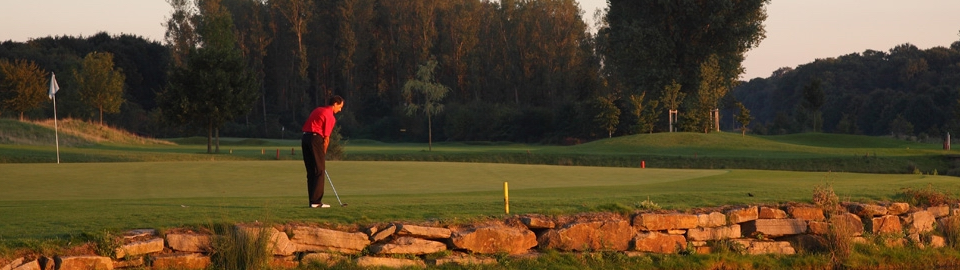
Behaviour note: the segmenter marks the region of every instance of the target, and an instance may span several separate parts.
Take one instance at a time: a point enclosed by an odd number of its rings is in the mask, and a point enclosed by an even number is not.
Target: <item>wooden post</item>
[[[678,111],[676,110],[670,110],[668,111],[669,125],[669,132],[674,132],[674,123],[678,121]]]
[[[505,212],[507,214],[509,214],[509,203],[508,186],[508,182],[504,182],[503,184],[504,192]]]

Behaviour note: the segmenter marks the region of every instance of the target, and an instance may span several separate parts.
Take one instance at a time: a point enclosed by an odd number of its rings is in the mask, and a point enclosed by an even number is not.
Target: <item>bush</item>
[[[829,184],[825,184],[823,185],[816,185],[814,188],[812,201],[814,205],[819,207],[825,210],[829,215],[833,215],[838,213],[841,209],[839,198],[835,193],[831,185]]]
[[[946,204],[956,201],[956,199],[952,198],[947,194],[934,189],[931,184],[922,189],[904,188],[895,196],[897,198],[912,205],[924,207],[935,206]]]

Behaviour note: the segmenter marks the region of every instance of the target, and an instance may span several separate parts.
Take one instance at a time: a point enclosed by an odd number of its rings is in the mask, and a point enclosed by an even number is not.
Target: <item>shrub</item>
[[[913,205],[923,207],[936,206],[946,204],[957,200],[952,198],[947,194],[934,189],[930,184],[925,188],[921,189],[903,188],[895,197]]]
[[[832,215],[837,213],[841,210],[839,198],[835,193],[831,185],[829,184],[822,185],[817,185],[814,187],[813,196],[812,200],[814,205],[819,207],[825,210],[828,214]]]
[[[644,210],[660,210],[661,206],[651,201],[648,196],[646,200],[636,203],[635,206],[637,209]]]
[[[111,257],[115,257],[117,249],[122,246],[121,239],[105,229],[104,231],[96,233],[81,233],[80,237],[82,241],[89,242],[93,244],[94,251],[100,256]]]

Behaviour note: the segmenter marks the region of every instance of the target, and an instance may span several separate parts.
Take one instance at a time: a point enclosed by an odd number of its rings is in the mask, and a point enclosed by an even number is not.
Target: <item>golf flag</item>
[[[51,73],[51,80],[50,82],[48,95],[50,99],[54,99],[54,97],[59,88],[58,84],[55,78],[55,74]]]

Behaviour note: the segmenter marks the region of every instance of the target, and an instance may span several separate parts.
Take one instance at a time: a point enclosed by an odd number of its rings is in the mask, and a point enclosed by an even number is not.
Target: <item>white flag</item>
[[[51,73],[51,82],[50,82],[48,95],[50,99],[53,99],[56,93],[59,89],[58,83],[57,82],[55,78],[55,74]]]

